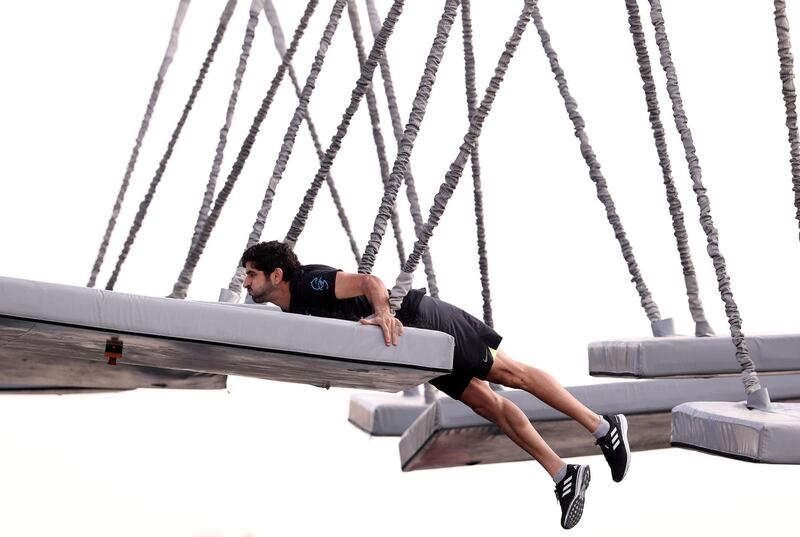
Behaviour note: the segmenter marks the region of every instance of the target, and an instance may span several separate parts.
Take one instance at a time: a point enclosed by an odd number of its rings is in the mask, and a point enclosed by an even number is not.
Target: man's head
[[[244,286],[248,291],[254,301],[258,303],[267,301],[274,302],[281,287],[285,287],[295,268],[299,267],[300,263],[291,248],[287,245],[278,241],[261,242],[246,249],[241,258],[241,266],[246,269],[246,276],[244,282]]]

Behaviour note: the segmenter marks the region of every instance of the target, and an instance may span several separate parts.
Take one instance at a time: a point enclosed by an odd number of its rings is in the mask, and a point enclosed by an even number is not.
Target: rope
[[[455,17],[459,2],[455,0],[446,0],[444,11],[437,27],[437,32],[431,47],[412,107],[398,151],[389,180],[389,184],[383,196],[368,244],[362,257],[362,264],[372,267],[381,245],[381,241],[386,228],[386,222],[391,214],[402,177],[404,176],[426,109],[436,76]]]
[[[389,173],[389,166],[387,161],[385,144],[381,129],[377,101],[371,84],[366,93],[366,97],[374,141],[376,148],[384,191],[388,185]],[[348,0],[348,11],[358,58],[359,66],[363,66],[366,61],[366,54],[364,48],[360,21],[357,6],[354,0]],[[405,252],[400,225],[399,215],[395,206],[392,212],[391,219],[393,230],[395,237],[400,266],[405,261]],[[359,264],[358,273],[370,273],[372,268]]]
[[[346,234],[356,262],[358,262],[360,251],[357,245],[332,175],[330,173],[326,178],[326,182],[343,228]],[[276,48],[282,57],[286,51],[286,46],[281,24],[272,1],[266,0],[265,7],[265,13],[272,28],[274,40]],[[321,161],[324,155],[316,128],[310,116],[310,112],[306,109],[305,122],[311,136],[318,157]],[[290,64],[288,70],[298,100],[302,95],[302,89],[299,84],[294,67]]]
[[[477,244],[482,292],[484,321],[489,327],[494,327],[491,302],[490,284],[488,270],[488,261],[484,220],[478,141],[476,140],[475,145],[471,152],[471,161],[473,177],[474,208],[477,234]],[[475,61],[472,38],[471,0],[462,0],[462,14],[463,42],[465,66],[465,80],[468,111],[468,118],[471,122],[477,106],[477,96],[475,78]]]
[[[651,20],[656,32],[656,39],[660,52],[660,62],[666,74],[668,91],[672,104],[673,116],[684,147],[695,194],[700,211],[700,222],[707,237],[707,250],[712,260],[716,272],[719,292],[724,303],[733,342],[736,348],[736,356],[742,370],[742,378],[747,395],[757,392],[761,387],[741,329],[741,320],[736,302],[734,300],[724,258],[720,251],[718,241],[718,232],[713,223],[709,200],[702,182],[702,174],[681,98],[676,71],[672,59],[663,16],[659,0],[651,0]]]
[[[451,164],[444,181],[434,199],[434,203],[430,210],[428,220],[424,226],[420,238],[416,241],[413,251],[400,274],[392,291],[390,301],[394,308],[398,308],[403,298],[410,289],[412,275],[418,265],[422,253],[427,247],[428,242],[444,211],[448,202],[456,187],[466,165],[469,155],[480,135],[483,123],[488,115],[506,72],[533,12],[536,7],[536,0],[526,0],[522,11],[495,69],[495,74],[490,81],[480,105],[471,119],[469,128],[460,147],[458,156]]]
[[[150,204],[155,194],[156,189],[162,178],[169,160],[197,96],[202,86],[206,75],[214,58],[216,51],[222,39],[236,5],[236,0],[228,0],[222,14],[211,45],[181,116],[174,130],[165,153],[162,158],[145,196],[140,205],[113,272],[106,285],[106,290],[113,290],[120,271],[135,240],[137,232],[141,227]]]
[[[368,58],[362,67],[361,74],[351,95],[351,100],[326,152],[325,157],[288,231],[284,242],[293,247],[304,228],[309,212],[313,207],[314,201],[324,178],[329,172],[336,155],[346,134],[350,123],[367,89],[371,84],[371,80],[378,61],[383,53],[387,42],[402,11],[404,0],[394,0],[392,7],[389,11],[379,34],[376,38]]]
[[[228,133],[231,126],[243,77],[245,73],[250,52],[255,35],[255,29],[258,23],[260,13],[264,6],[264,0],[252,0],[249,12],[249,17],[241,52],[234,79],[233,86],[229,100],[224,123],[219,133],[219,138],[209,178],[193,232],[188,255],[189,261],[185,265],[173,287],[173,291],[168,297],[182,299],[186,297],[193,271],[199,261],[199,256],[195,249],[199,237],[207,221],[216,188],[217,181],[220,171],[228,138]]]
[[[339,23],[345,4],[346,0],[336,0],[323,35],[310,72],[308,76],[299,101],[289,125],[263,200],[247,242],[247,247],[254,245],[260,240],[264,225],[272,205],[277,187],[281,181],[293,149],[299,127],[307,113],[308,104],[316,84],[316,80],[322,68],[326,54]],[[236,272],[228,287],[231,292],[239,295],[244,277],[244,272],[240,266]],[[320,185],[325,178],[320,179]]]
[[[395,139],[399,147],[403,134],[403,129],[387,56],[386,52],[380,59],[381,72]],[[406,186],[406,195],[409,202],[410,211],[414,224],[415,236],[418,237],[423,223],[420,205],[415,186],[415,181],[411,169],[411,165],[409,162],[404,179]],[[428,286],[428,291],[431,296],[438,298],[438,286],[429,248],[423,253],[423,260]],[[374,38],[377,35],[381,27],[381,20],[375,7],[374,0],[366,0],[368,14]]]
[[[782,90],[786,111],[786,125],[789,131],[788,138],[790,145],[790,160],[796,213],[795,217],[800,225],[800,139],[798,135],[796,101],[796,93],[794,85],[793,59],[785,0],[774,0],[775,9],[774,14],[778,43],[778,52],[780,63],[780,76],[782,84]]]
[[[133,172],[136,164],[143,139],[147,131],[167,72],[177,49],[180,31],[191,0],[180,0],[171,31],[171,37],[160,67],[147,104],[145,114],[142,120],[128,164],[101,243],[96,260],[91,271],[90,277],[87,283],[87,287],[94,287],[98,275],[104,260],[105,254],[119,214]]]
[[[399,149],[403,136],[403,128],[393,84],[390,67],[385,51],[380,60],[381,73],[395,139]],[[421,210],[410,163],[409,162],[404,178],[406,186],[406,196],[409,202],[410,211],[414,224],[415,236],[418,237],[423,223]],[[437,298],[439,295],[435,272],[430,251],[426,250],[423,256],[423,261],[430,295]],[[368,15],[370,22],[373,37],[377,37],[381,27],[381,21],[373,0],[366,0]],[[436,398],[436,389],[428,383],[423,384],[423,399],[426,404],[432,404]],[[419,386],[402,391],[404,397],[413,397],[419,395]]]
[[[299,22],[294,34],[292,42],[271,82],[270,86],[253,121],[225,183],[218,193],[205,225],[197,240],[194,249],[188,256],[182,273],[192,275],[195,266],[191,264],[191,259],[199,259],[215,226],[221,212],[235,184],[242,172],[254,144],[261,125],[263,122],[272,103],[276,92],[295,53],[319,0],[310,0]]]
[[[673,228],[683,272],[690,312],[695,324],[695,336],[710,336],[714,333],[705,317],[699,293],[699,287],[693,263],[681,204],[672,176],[671,164],[665,137],[665,130],[660,118],[660,111],[656,88],[638,7],[637,0],[626,0],[629,17],[630,31],[632,35],[647,105],[652,130],[662,172]]]
[[[661,321],[661,316],[657,306],[643,279],[630,244],[628,240],[620,219],[616,212],[615,206],[595,153],[592,148],[585,130],[585,123],[577,108],[577,103],[569,91],[563,70],[559,64],[557,56],[550,43],[550,37],[543,24],[541,15],[537,7],[534,13],[534,22],[537,28],[543,46],[558,84],[558,87],[575,130],[575,135],[579,139],[581,152],[588,167],[590,178],[595,184],[598,199],[603,203],[608,220],[612,227],[619,243],[630,274],[640,297],[640,303],[645,311],[648,318],[654,326]]]

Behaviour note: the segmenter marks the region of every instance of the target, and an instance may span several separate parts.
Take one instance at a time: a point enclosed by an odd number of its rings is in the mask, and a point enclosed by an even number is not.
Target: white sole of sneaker
[[[564,523],[561,525],[566,529],[570,529],[576,525],[580,520],[582,516],[585,500],[585,492],[588,488],[591,476],[589,466],[582,466],[578,472],[576,479],[576,493],[574,498],[568,508]]]
[[[631,456],[630,446],[628,440],[628,425],[626,417],[622,414],[619,415],[620,421],[621,434],[623,441],[623,445],[625,449],[626,453],[626,466],[620,481],[626,476],[630,464]]]

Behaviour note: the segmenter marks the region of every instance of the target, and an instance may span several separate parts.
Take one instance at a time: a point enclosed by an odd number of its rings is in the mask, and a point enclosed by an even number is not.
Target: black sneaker
[[[620,482],[626,476],[630,462],[630,448],[627,436],[628,429],[627,420],[623,414],[607,415],[602,417],[611,425],[608,433],[603,437],[597,440],[596,444],[600,446],[604,456],[609,465],[612,475],[612,479],[616,482]]]
[[[558,501],[562,510],[561,525],[564,529],[569,529],[575,526],[579,521],[583,513],[584,501],[584,494],[589,485],[590,479],[590,470],[588,465],[573,465],[569,464],[567,468],[566,476],[556,485],[555,492]]]

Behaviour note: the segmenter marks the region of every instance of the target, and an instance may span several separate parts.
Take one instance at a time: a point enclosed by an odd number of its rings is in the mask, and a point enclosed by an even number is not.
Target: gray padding
[[[703,379],[678,379],[624,382],[566,388],[575,397],[598,414],[625,413],[631,423],[629,435],[638,435],[637,443],[631,442],[632,448],[637,450],[669,447],[669,412],[675,406],[690,400],[721,401],[736,401],[744,398],[741,382],[735,376]],[[477,415],[463,403],[449,398],[442,398],[421,415],[402,436],[399,446],[402,470],[449,467],[469,464],[506,462],[531,458],[503,435],[495,425]],[[594,438],[575,422],[524,391],[510,390],[498,393],[516,404],[535,425],[544,438],[562,457],[599,454],[599,450],[593,446]],[[800,374],[794,375],[766,375],[761,378],[775,401],[800,398]],[[637,431],[634,421],[641,421],[642,427]]]
[[[673,445],[698,449],[729,457],[758,462],[800,464],[800,403],[774,403],[769,411],[749,410],[743,402],[691,402],[679,405],[672,411],[672,430],[671,441]],[[762,376],[762,385],[767,378]]]
[[[212,373],[231,374],[318,385],[396,391],[419,384],[451,371],[454,342],[451,336],[439,332],[407,328],[397,347],[385,345],[379,329],[353,322],[289,314],[259,306],[196,302],[150,297],[8,278],[0,278],[0,317],[37,322],[41,335],[25,332],[16,338],[49,353],[64,346],[72,358],[105,362],[103,352],[106,339],[117,334],[124,342],[123,356],[119,363]]]
[[[645,378],[676,376],[691,376],[740,373],[740,369],[734,358],[736,350],[728,336],[718,336],[701,338],[681,336],[670,337],[607,341],[590,343],[588,350],[590,376],[621,376]],[[800,371],[800,334],[779,334],[775,335],[747,336],[746,343],[760,372]]]
[[[392,394],[368,393],[359,393],[351,395],[348,420],[358,428],[374,436],[394,436],[399,437],[430,405],[425,402],[425,398],[417,390],[417,395],[411,396]]]

